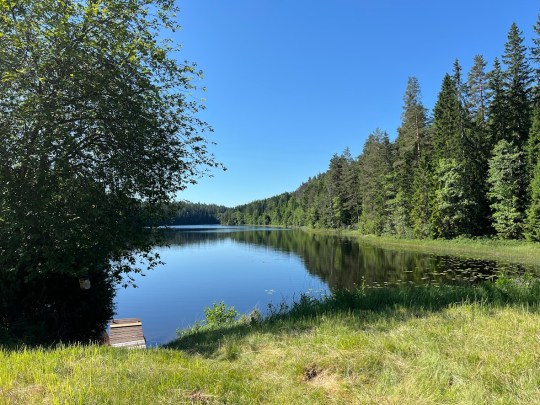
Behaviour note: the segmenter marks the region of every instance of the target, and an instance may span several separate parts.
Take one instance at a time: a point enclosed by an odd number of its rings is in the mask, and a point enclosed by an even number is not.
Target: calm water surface
[[[149,344],[160,344],[174,339],[176,330],[185,328],[204,318],[204,308],[223,301],[241,313],[247,313],[256,308],[265,313],[269,304],[278,305],[284,301],[289,302],[304,293],[319,296],[334,290],[350,288],[364,284],[377,288],[388,284],[451,283],[468,283],[494,276],[502,271],[517,272],[533,269],[523,266],[480,260],[469,260],[452,257],[395,251],[360,243],[356,240],[333,236],[315,235],[296,230],[269,228],[209,226],[188,226],[166,231],[169,246],[156,248],[166,264],[142,276],[135,276],[137,288],[118,289],[116,300],[116,318],[138,317],[142,319],[145,335]]]

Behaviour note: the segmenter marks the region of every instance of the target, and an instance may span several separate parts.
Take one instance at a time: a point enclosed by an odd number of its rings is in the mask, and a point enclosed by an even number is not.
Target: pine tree
[[[488,93],[488,75],[485,71],[487,64],[482,55],[475,55],[472,67],[468,74],[467,81],[468,104],[467,104],[472,120],[478,128],[485,130],[487,118],[487,108],[489,104]]]

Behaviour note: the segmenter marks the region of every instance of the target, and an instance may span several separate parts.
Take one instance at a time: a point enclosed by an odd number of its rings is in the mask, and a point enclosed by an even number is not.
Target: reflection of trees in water
[[[429,282],[454,283],[477,278],[494,272],[497,268],[496,261],[468,260],[444,256],[436,256],[409,252],[388,250],[360,243],[356,240],[308,233],[297,230],[265,230],[221,231],[216,232],[208,231],[168,231],[168,243],[176,245],[200,245],[228,239],[241,243],[262,246],[268,246],[278,251],[296,253],[303,261],[308,271],[326,282],[332,290],[353,288],[364,283],[368,285],[379,284],[412,283],[416,284]]]

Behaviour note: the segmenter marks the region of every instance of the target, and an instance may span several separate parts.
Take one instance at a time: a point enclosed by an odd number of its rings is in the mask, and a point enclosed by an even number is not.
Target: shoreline
[[[448,255],[467,258],[501,261],[512,263],[536,266],[540,266],[540,243],[521,240],[509,240],[461,238],[455,239],[408,239],[389,236],[363,235],[356,230],[340,229],[314,229],[302,227],[292,229],[298,229],[307,233],[350,238],[355,238],[358,242],[380,247],[384,249],[389,249],[439,255]]]

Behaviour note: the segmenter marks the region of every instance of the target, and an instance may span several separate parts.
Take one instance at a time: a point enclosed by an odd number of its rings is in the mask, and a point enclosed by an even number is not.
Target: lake
[[[252,227],[199,226],[179,226],[166,231],[168,246],[155,248],[166,264],[148,272],[145,276],[135,275],[136,288],[118,288],[116,300],[116,318],[138,317],[142,319],[145,335],[149,345],[163,344],[175,338],[177,329],[183,329],[204,318],[204,308],[223,301],[228,306],[234,306],[239,313],[248,313],[255,308],[265,314],[269,304],[276,306],[299,298],[302,293],[317,297],[339,289],[350,289],[365,285],[375,288],[398,284],[417,284],[468,283],[494,277],[501,272],[521,272],[532,269],[521,265],[391,250],[366,244],[350,238],[312,234],[300,230]]]

